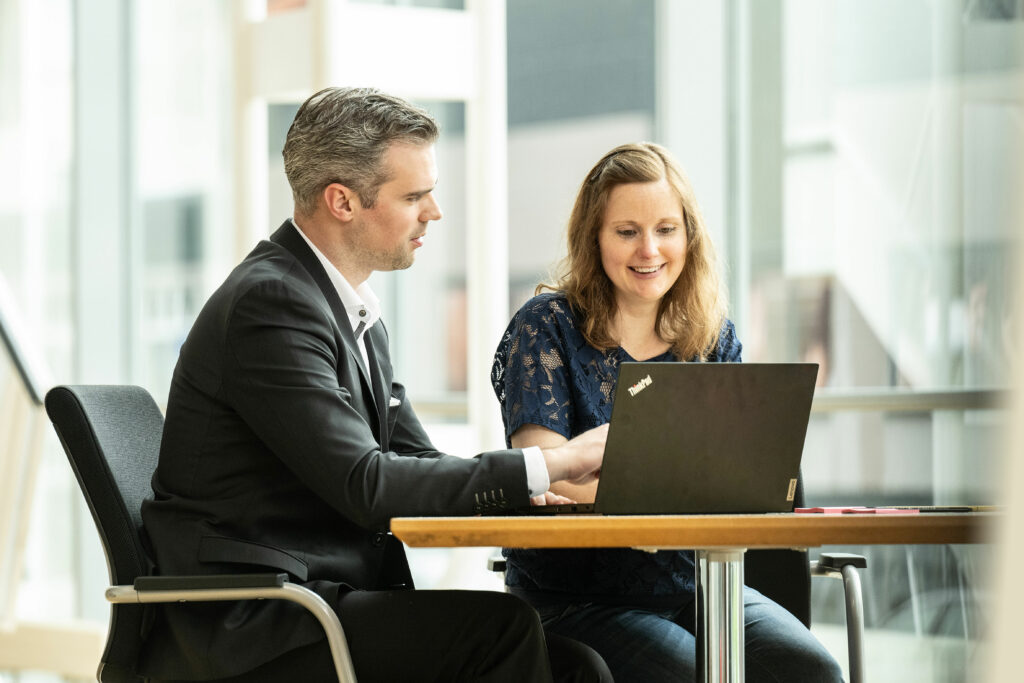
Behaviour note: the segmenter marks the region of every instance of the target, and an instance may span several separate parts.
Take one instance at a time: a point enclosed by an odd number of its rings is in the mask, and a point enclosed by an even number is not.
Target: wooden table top
[[[921,544],[955,544],[987,542],[998,513],[970,512],[964,513],[876,514],[763,514],[759,515],[549,516],[394,518],[390,524],[393,534],[411,547],[495,546],[544,548],[565,547],[712,548],[799,548],[826,545]]]

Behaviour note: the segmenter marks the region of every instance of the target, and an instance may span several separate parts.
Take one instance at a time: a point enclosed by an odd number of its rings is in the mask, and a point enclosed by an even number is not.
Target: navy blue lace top
[[[600,352],[585,341],[576,324],[577,318],[563,293],[543,293],[529,300],[513,317],[502,338],[493,361],[491,381],[501,407],[507,441],[524,424],[544,426],[568,438],[609,421],[619,362],[634,360],[621,347]],[[528,599],[541,600],[552,593],[567,594],[570,599],[611,602],[663,602],[688,600],[695,590],[693,551],[663,551],[652,553],[628,549],[505,549],[507,585]],[[716,348],[708,355],[708,362],[740,362],[742,350],[732,323],[726,319]],[[647,360],[661,362],[678,360],[671,351]]]

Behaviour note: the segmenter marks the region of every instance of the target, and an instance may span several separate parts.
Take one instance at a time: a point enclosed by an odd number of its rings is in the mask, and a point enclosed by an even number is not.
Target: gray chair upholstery
[[[97,527],[107,561],[111,584],[105,595],[112,604],[107,642],[97,673],[98,682],[139,683],[146,680],[137,673],[137,661],[145,630],[148,603],[253,599],[286,599],[307,607],[324,627],[339,681],[346,683],[356,681],[342,627],[335,613],[318,595],[299,585],[288,583],[286,574],[248,574],[186,577],[176,576],[153,576],[154,567],[143,541],[141,511],[142,500],[151,495],[150,481],[157,464],[163,421],[162,414],[148,392],[137,386],[61,386],[50,389],[45,398],[45,408],[68,458]]]

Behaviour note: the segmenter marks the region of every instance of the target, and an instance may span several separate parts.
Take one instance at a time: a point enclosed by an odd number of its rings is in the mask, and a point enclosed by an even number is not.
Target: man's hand
[[[530,498],[530,504],[535,506],[540,505],[552,505],[571,504],[577,502],[564,496],[559,495],[550,491],[548,491],[543,494]]]
[[[551,482],[568,481],[574,484],[585,484],[598,479],[603,458],[608,429],[605,423],[555,447],[541,448],[546,462]]]

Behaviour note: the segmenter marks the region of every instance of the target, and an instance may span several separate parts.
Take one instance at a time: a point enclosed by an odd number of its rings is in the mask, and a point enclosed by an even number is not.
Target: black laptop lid
[[[604,461],[594,508],[602,514],[757,513],[791,511],[818,368],[814,363],[663,363],[626,362],[621,364]]]

